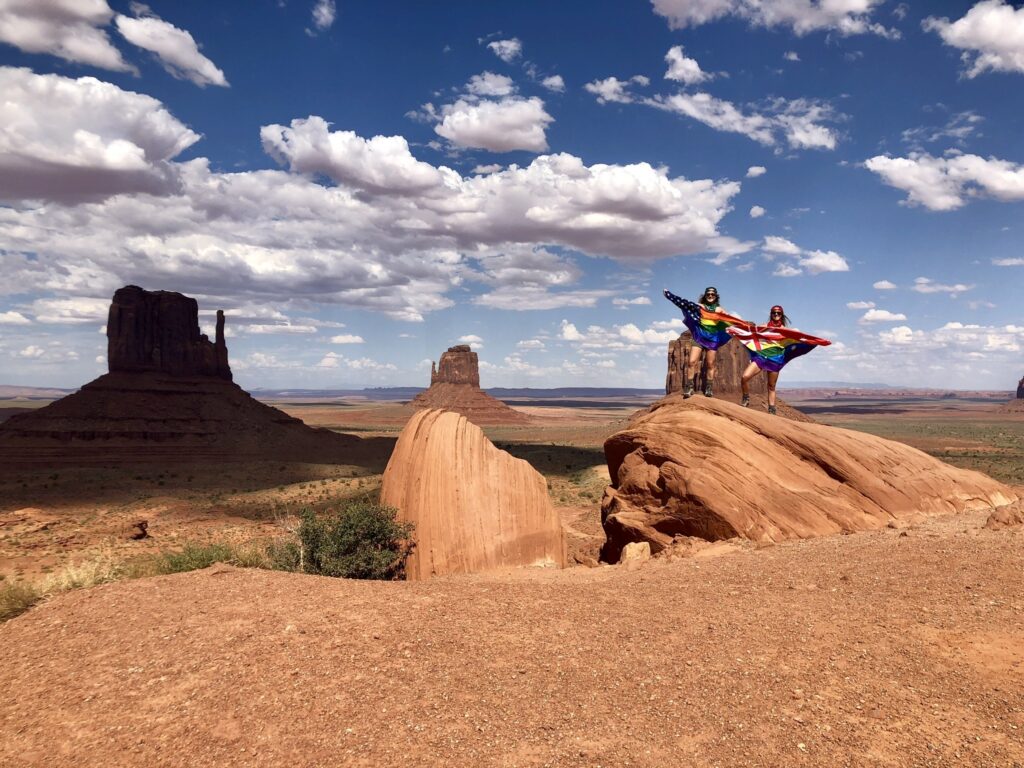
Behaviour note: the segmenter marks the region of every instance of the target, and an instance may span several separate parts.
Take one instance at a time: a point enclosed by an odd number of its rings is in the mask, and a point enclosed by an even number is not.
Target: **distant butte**
[[[531,423],[530,417],[512,408],[503,402],[483,392],[480,387],[478,357],[467,344],[450,347],[441,357],[440,361],[432,366],[430,387],[416,396],[409,404],[418,409],[438,409],[459,413],[475,424],[483,426],[527,424]]]
[[[0,461],[22,463],[84,460],[88,462],[262,458],[327,461],[344,460],[362,441],[356,437],[313,428],[275,408],[259,402],[233,382],[224,335],[224,313],[218,310],[215,341],[200,333],[197,300],[175,292],[149,291],[130,285],[115,292],[108,316],[108,373],[87,384],[78,391],[37,410],[16,414],[0,424]]]

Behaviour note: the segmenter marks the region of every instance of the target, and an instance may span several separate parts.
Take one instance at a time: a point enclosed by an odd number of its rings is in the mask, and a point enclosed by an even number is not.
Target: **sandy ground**
[[[276,766],[395,765],[426,766],[1024,766],[1024,596],[1020,591],[1024,538],[1020,529],[984,531],[982,514],[932,520],[908,531],[890,530],[758,548],[744,545],[722,556],[651,562],[632,572],[622,567],[520,572],[412,583],[367,583],[227,568],[115,584],[63,595],[0,627],[0,764],[7,766]]]

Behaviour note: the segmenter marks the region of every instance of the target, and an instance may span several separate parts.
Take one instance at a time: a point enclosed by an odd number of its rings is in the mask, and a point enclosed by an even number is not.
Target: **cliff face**
[[[232,381],[224,335],[224,313],[218,309],[215,341],[211,343],[199,330],[197,301],[180,293],[161,291],[150,292],[136,286],[127,286],[116,291],[109,311],[107,327],[108,347],[108,366],[110,372],[156,372],[177,376],[207,376]]]
[[[1016,395],[1017,399],[1024,400],[1024,378],[1022,378],[1018,384]]]
[[[415,548],[406,566],[407,578],[415,580],[455,573],[470,573],[506,567],[536,565],[564,567],[566,562],[566,544],[560,520],[551,503],[545,478],[526,462],[495,447],[478,427],[459,414],[427,409],[414,415],[400,436],[382,479],[381,503],[398,508],[400,519],[414,522]]]
[[[616,563],[626,543],[647,541],[655,553],[670,545],[676,534],[716,540],[734,537],[770,542],[882,528],[892,521],[919,515],[937,515],[1015,503],[1017,492],[982,474],[955,468],[909,446],[862,433],[811,423],[796,423],[718,399],[668,397],[604,443],[611,483],[602,499],[602,522],[607,538],[601,559]]]
[[[478,360],[477,354],[467,345],[459,345],[450,348],[443,353],[438,364],[432,365],[431,386],[437,383],[460,384],[465,384],[476,387],[480,387]]]

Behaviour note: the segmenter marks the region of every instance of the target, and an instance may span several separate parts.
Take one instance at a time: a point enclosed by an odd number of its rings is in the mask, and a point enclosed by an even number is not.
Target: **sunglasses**
[[[773,311],[772,313],[771,311],[771,316],[782,316],[783,313],[781,312]]]

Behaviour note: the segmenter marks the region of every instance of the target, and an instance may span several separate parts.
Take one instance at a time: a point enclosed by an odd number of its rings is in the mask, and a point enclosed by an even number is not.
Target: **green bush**
[[[307,573],[346,578],[391,580],[404,578],[406,560],[413,547],[412,537],[413,523],[396,521],[397,510],[367,501],[356,501],[337,511],[318,516],[308,509],[303,510],[298,530],[300,569]]]
[[[218,562],[232,562],[235,552],[230,545],[222,543],[199,544],[195,543],[187,543],[181,552],[167,552],[160,555],[156,568],[157,572],[163,574],[179,573],[206,568]]]

